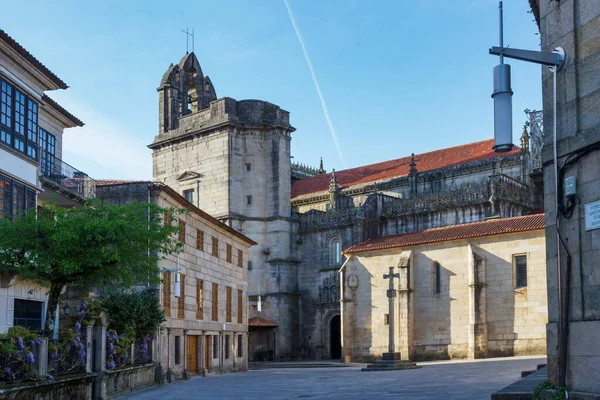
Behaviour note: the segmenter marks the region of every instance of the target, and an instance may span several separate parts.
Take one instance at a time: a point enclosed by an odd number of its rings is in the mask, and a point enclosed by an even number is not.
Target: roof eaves
[[[84,123],[67,110],[54,100],[45,94],[43,94],[42,99],[44,101],[55,109],[70,121],[76,126],[83,127]]]
[[[15,40],[4,31],[0,28],[0,40],[5,42],[20,55],[45,75],[61,89],[67,89],[68,85],[55,74],[51,71],[28,51]]]

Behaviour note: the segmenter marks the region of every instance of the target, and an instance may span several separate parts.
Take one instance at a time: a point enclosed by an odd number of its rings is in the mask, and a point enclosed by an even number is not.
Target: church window
[[[518,288],[527,287],[527,259],[526,255],[515,255],[514,258],[515,282],[515,287]]]
[[[434,294],[439,295],[441,292],[441,267],[439,263],[438,262],[434,262],[433,268],[434,280]]]
[[[252,196],[250,195],[245,197],[247,198],[247,205],[252,205]]]
[[[336,236],[329,240],[329,265],[337,265],[341,264],[341,243],[340,238]]]
[[[248,270],[252,270],[252,261],[248,261],[247,265],[248,269]]]
[[[193,204],[194,190],[192,189],[188,190],[184,190],[183,192],[185,199],[189,202]]]
[[[330,302],[330,298],[329,289],[326,285],[323,289],[323,299],[325,303],[329,303]]]
[[[338,295],[337,286],[333,285],[334,286],[331,286],[330,292],[331,298],[331,302],[335,302],[339,300],[338,297]]]
[[[246,163],[245,165],[246,167],[246,171],[249,172],[251,171],[251,163]]]

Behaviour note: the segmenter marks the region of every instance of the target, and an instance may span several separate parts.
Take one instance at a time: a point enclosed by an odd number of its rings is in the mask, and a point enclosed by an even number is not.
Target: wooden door
[[[198,359],[197,355],[198,343],[197,336],[187,336],[187,366],[186,370],[190,375],[194,375],[198,373]]]
[[[210,351],[211,353],[210,340],[210,336],[206,335],[205,336],[204,355],[204,367],[207,371],[209,369]]]

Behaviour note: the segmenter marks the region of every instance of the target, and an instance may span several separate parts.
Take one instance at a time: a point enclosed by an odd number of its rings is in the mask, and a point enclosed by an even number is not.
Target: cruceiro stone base
[[[367,367],[360,370],[363,371],[383,371],[402,370],[422,368],[415,363],[410,361],[401,360],[401,353],[383,353],[383,356],[381,360],[377,360],[375,363],[367,365]]]

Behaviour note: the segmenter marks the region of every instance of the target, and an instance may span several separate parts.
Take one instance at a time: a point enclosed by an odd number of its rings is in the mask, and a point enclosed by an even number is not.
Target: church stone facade
[[[276,327],[272,346],[274,359],[306,358],[315,359],[340,358],[342,354],[342,324],[340,308],[340,272],[344,262],[342,250],[372,238],[408,233],[437,227],[477,222],[492,218],[507,218],[531,214],[539,207],[540,191],[530,177],[532,163],[527,132],[523,134],[522,145],[502,154],[493,153],[491,140],[464,145],[337,172],[326,173],[322,166],[318,169],[292,165],[290,153],[291,134],[295,129],[290,125],[288,112],[266,101],[218,98],[210,79],[204,76],[195,55],[190,52],[177,64],[169,67],[159,86],[159,133],[152,142],[154,180],[170,186],[195,205],[258,243],[249,249],[248,266],[249,318],[258,317]]]

